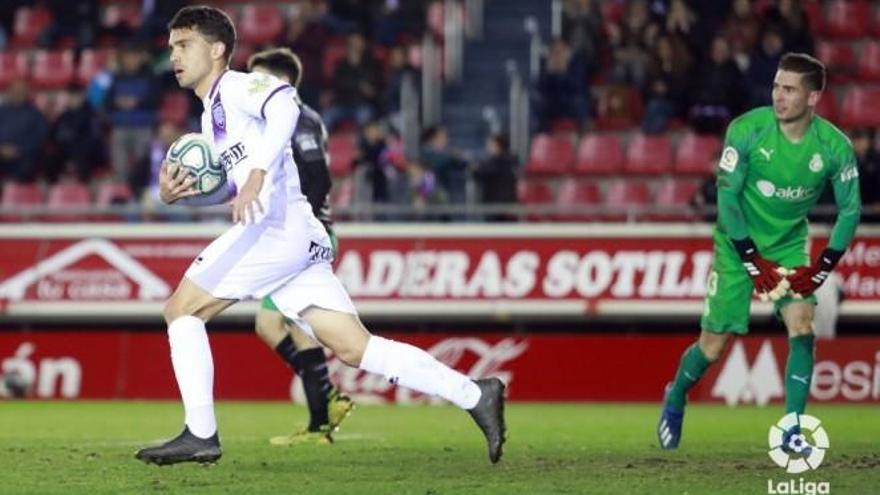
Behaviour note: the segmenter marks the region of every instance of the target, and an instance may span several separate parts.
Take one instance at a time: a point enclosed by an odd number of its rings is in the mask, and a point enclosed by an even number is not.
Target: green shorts
[[[278,312],[279,310],[273,301],[272,302],[271,296],[265,296],[261,301],[261,309]],[[338,252],[338,239],[333,229],[327,226],[327,231],[329,235],[331,241],[331,245],[333,250],[333,255],[335,259]]]
[[[716,237],[713,268],[706,283],[706,295],[704,309],[701,319],[702,330],[718,333],[733,333],[741,335],[747,334],[754,285],[750,277],[743,267],[741,261],[727,240],[727,245],[720,243]],[[805,265],[808,259],[803,248],[786,250],[782,252],[773,252],[766,257],[787,268]],[[774,313],[779,317],[783,307],[792,302],[803,302],[815,304],[816,300],[814,294],[799,301],[788,295],[774,303]]]

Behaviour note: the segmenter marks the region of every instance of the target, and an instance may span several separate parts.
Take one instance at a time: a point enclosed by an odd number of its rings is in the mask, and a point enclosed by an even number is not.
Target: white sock
[[[391,382],[424,393],[439,396],[464,409],[470,409],[475,407],[481,395],[481,390],[470,378],[448,367],[423,350],[414,346],[371,335],[361,361],[360,369],[382,375]]]
[[[213,360],[204,322],[199,318],[192,316],[183,316],[173,321],[168,327],[168,331],[172,362],[185,410],[185,422],[192,434],[201,438],[208,438],[214,435],[217,429],[213,405]]]

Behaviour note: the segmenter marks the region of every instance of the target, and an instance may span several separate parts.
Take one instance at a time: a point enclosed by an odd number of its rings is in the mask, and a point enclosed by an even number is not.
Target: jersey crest
[[[814,153],[809,164],[809,168],[812,172],[816,173],[820,172],[823,168],[824,164],[821,155],[817,153]]]
[[[719,166],[720,168],[728,172],[733,172],[737,165],[739,158],[737,150],[732,147],[727,147],[723,150]]]

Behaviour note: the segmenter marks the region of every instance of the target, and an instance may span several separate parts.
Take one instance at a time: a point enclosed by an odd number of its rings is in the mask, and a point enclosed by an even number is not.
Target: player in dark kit
[[[276,445],[288,445],[305,441],[332,442],[332,433],[353,408],[352,400],[341,393],[330,383],[324,349],[301,328],[306,322],[296,322],[284,317],[269,297],[264,297],[256,317],[256,331],[262,340],[296,371],[302,381],[310,413],[310,421],[307,427],[290,435],[273,437],[270,442]],[[293,153],[300,180],[300,186],[308,201],[316,218],[324,225],[330,237],[335,257],[338,244],[332,225],[329,197],[331,182],[326,129],[319,114],[302,101],[298,101],[301,112],[291,143]],[[248,70],[252,72],[266,72],[298,88],[302,75],[302,66],[298,57],[287,47],[262,51],[251,56],[248,62]]]

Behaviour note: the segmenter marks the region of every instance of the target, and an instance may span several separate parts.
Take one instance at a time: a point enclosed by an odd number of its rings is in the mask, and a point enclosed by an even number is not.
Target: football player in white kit
[[[199,6],[182,8],[169,23],[172,67],[179,86],[192,89],[203,102],[202,133],[211,138],[228,175],[229,192],[211,200],[218,202],[231,198],[233,226],[210,244],[193,262],[163,310],[167,324],[173,369],[185,408],[185,428],[179,436],[161,445],[139,450],[135,456],[144,462],[162,465],[183,462],[212,463],[222,456],[213,403],[213,361],[204,323],[239,300],[269,296],[284,315],[299,322],[348,365],[382,375],[392,383],[441,397],[468,411],[486,438],[491,463],[499,461],[505,439],[504,384],[497,378],[473,380],[441,363],[420,348],[371,335],[361,323],[352,302],[331,268],[332,249],[328,235],[300,190],[290,144],[299,111],[294,99],[295,89],[268,74],[232,72],[228,67],[235,44],[235,30],[228,16],[216,8]]]

